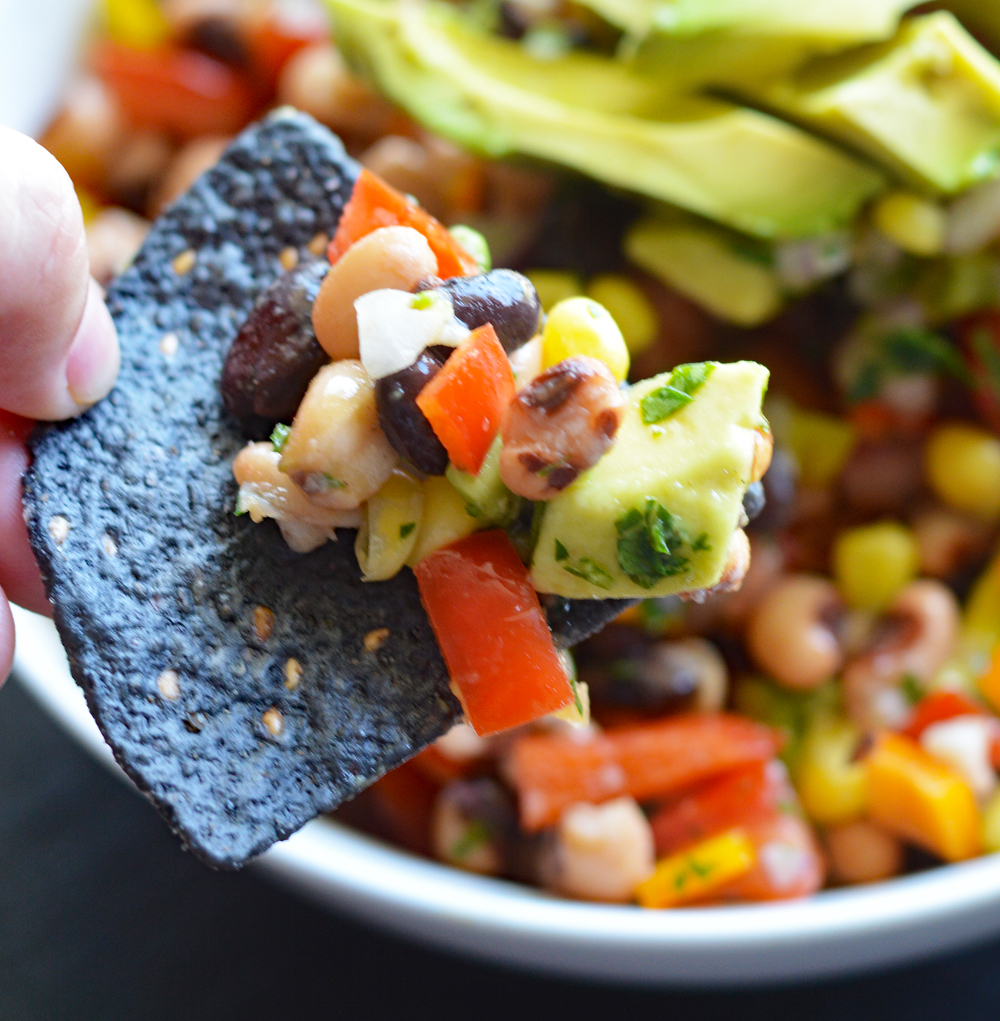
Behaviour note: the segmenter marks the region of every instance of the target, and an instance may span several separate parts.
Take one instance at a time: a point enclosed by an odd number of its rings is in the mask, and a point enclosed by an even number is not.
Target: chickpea
[[[313,307],[312,321],[317,340],[333,360],[359,357],[358,329],[354,301],[366,293],[386,288],[408,291],[420,280],[434,274],[437,269],[437,260],[425,238],[412,227],[392,226],[377,229],[354,243],[329,270],[321,285]]]
[[[949,588],[936,580],[922,579],[912,583],[897,596],[886,613],[877,623],[867,647],[846,665],[842,677],[845,705],[850,716],[862,729],[873,730],[881,726],[898,726],[906,718],[907,706],[898,686],[907,675],[923,683],[932,678],[951,653],[957,639],[960,612],[956,598]]]
[[[317,505],[279,469],[280,455],[269,442],[249,443],[237,456],[233,465],[233,474],[240,487],[237,508],[242,513],[248,513],[256,524],[269,517],[277,521],[288,544],[296,552],[309,552],[328,540],[336,527],[357,527],[362,523],[359,511],[325,508]]]
[[[442,789],[434,804],[431,822],[431,841],[434,854],[441,861],[477,873],[497,876],[502,870],[503,860],[502,849],[491,821],[481,817],[482,813],[475,812],[475,805],[470,803],[473,784],[460,781]]]
[[[359,361],[344,360],[324,366],[314,377],[296,414],[282,452],[280,467],[318,506],[340,509],[355,509],[381,488],[397,464],[397,455],[380,429],[377,416],[374,385]]]
[[[695,590],[678,594],[679,598],[687,602],[703,603],[711,597],[739,590],[750,567],[751,557],[749,538],[741,527],[734,531],[727,548],[727,557],[721,574],[716,584],[708,588]]]
[[[858,820],[827,828],[825,835],[825,840],[831,876],[834,880],[847,884],[867,883],[887,879],[900,873],[903,867],[903,847],[901,841],[878,825],[868,820]]]
[[[371,137],[378,137],[386,134],[397,115],[395,109],[359,78],[349,71],[338,51],[330,43],[319,43],[304,48],[291,58],[282,71],[277,88],[278,103],[291,105],[310,114],[334,130],[356,133]]]
[[[500,460],[500,473],[505,485],[514,492],[531,500],[549,500],[565,488],[583,471],[595,464],[610,446],[618,430],[623,413],[624,399],[613,375],[603,362],[585,355],[566,359],[542,373],[510,403],[502,428],[503,449]]]
[[[86,238],[91,274],[104,287],[128,267],[141,246],[150,228],[148,221],[124,209],[113,207],[106,207],[86,226]]]
[[[835,674],[841,666],[843,655],[836,631],[837,620],[843,611],[843,605],[834,586],[824,578],[804,574],[788,576],[769,590],[749,620],[747,640],[751,654],[759,666],[785,687],[797,690],[815,687]]]
[[[182,147],[170,163],[164,176],[149,201],[150,216],[156,217],[190,187],[200,175],[217,163],[229,141],[227,137],[215,136],[202,136],[191,141]]]
[[[750,482],[756,482],[762,479],[770,466],[774,448],[773,434],[769,431],[761,428],[754,431],[754,449],[750,472]]]
[[[540,866],[544,885],[557,892],[580,899],[622,903],[631,900],[635,887],[652,873],[655,864],[652,828],[633,798],[621,797],[600,805],[576,804],[565,811],[554,832],[552,842]]]
[[[116,100],[106,85],[97,76],[86,76],[68,88],[66,103],[41,140],[42,144],[61,162],[75,182],[100,189],[104,186],[109,171],[123,139],[124,127],[122,115]]]

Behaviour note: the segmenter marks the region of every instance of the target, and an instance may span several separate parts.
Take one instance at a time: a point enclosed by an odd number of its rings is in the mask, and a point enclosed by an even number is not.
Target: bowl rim
[[[806,900],[651,912],[637,907],[567,901],[517,883],[471,874],[410,854],[328,819],[318,819],[262,856],[258,864],[308,896],[411,936],[478,956],[562,974],[647,982],[760,982],[834,974],[910,959],[952,947],[1000,929],[1000,855],[992,855],[862,887],[828,890]],[[91,718],[81,691],[74,684],[52,621],[14,607],[18,639],[14,673],[53,716],[92,754],[126,780]]]

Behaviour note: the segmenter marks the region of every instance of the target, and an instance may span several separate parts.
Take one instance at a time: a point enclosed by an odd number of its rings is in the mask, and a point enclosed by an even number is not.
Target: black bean
[[[233,19],[220,15],[207,15],[197,20],[187,29],[183,41],[186,46],[191,47],[234,67],[240,69],[247,69],[251,63],[247,46],[242,37],[239,27]]]
[[[747,511],[747,516],[754,521],[754,529],[772,531],[784,527],[790,519],[797,490],[798,466],[793,456],[778,446],[773,453],[770,465],[761,482],[765,498],[756,518]]]
[[[443,365],[451,349],[433,347],[425,350],[411,366],[376,381],[375,393],[378,416],[381,428],[394,449],[420,471],[428,475],[443,475],[448,465],[448,455],[426,418],[416,404],[416,396]]]
[[[766,496],[764,487],[762,481],[755,481],[748,486],[745,492],[743,500],[743,508],[749,522],[758,517],[765,507],[766,503]]]
[[[325,260],[316,259],[303,262],[277,279],[260,297],[230,348],[221,379],[222,397],[227,410],[240,421],[245,433],[254,438],[265,438],[277,421],[291,421],[313,376],[329,359],[315,338],[311,320],[312,305],[321,282],[329,266]]]
[[[528,279],[521,274],[509,269],[498,269],[486,274],[469,277],[454,277],[444,282],[440,289],[448,293],[453,303],[455,316],[471,330],[490,322],[506,352],[511,353],[532,338],[538,330],[541,308],[535,288]]]

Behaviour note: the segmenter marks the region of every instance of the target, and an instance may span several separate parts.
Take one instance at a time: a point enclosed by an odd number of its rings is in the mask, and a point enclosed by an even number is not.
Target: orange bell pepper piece
[[[355,241],[381,227],[402,225],[415,229],[425,237],[438,262],[438,276],[444,279],[457,276],[469,276],[478,274],[479,268],[473,256],[466,251],[443,225],[402,193],[393,188],[369,170],[363,169],[358,176],[350,199],[344,209],[335,235],[328,248],[328,257],[331,264],[337,261]]]
[[[515,743],[505,763],[505,774],[518,792],[522,827],[532,832],[555,823],[566,808],[578,802],[598,803],[626,794],[640,801],[669,796],[699,782],[753,762],[773,759],[782,743],[777,730],[731,714],[685,714],[598,735],[585,742],[558,734],[529,734]]]
[[[463,472],[477,475],[499,430],[505,413],[516,392],[513,374],[508,358],[491,324],[486,324],[473,332],[423,388],[416,398],[416,403],[446,450],[452,463]]]
[[[864,761],[869,795],[869,813],[873,819],[891,831],[948,861],[957,861],[973,857],[981,852],[980,817],[975,798],[969,786],[955,770],[931,756],[909,737],[893,733],[882,733]]]
[[[454,687],[471,726],[483,737],[523,724],[570,704],[575,694],[560,661],[536,593],[509,537],[501,530],[474,533],[429,554],[414,567],[421,598],[431,622]]]

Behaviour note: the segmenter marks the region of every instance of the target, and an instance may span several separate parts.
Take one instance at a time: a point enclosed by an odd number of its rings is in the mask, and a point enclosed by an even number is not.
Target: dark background
[[[1000,940],[954,956],[879,975],[809,985],[719,992],[639,989],[548,979],[473,962],[401,941],[305,903],[256,872],[217,875],[183,853],[150,807],[82,751],[40,709],[14,679],[0,696],[0,1021],[160,1021],[228,1021],[396,1018],[629,1017],[639,1021],[695,1021],[702,1018],[919,1021],[923,1019],[1000,1019]]]

